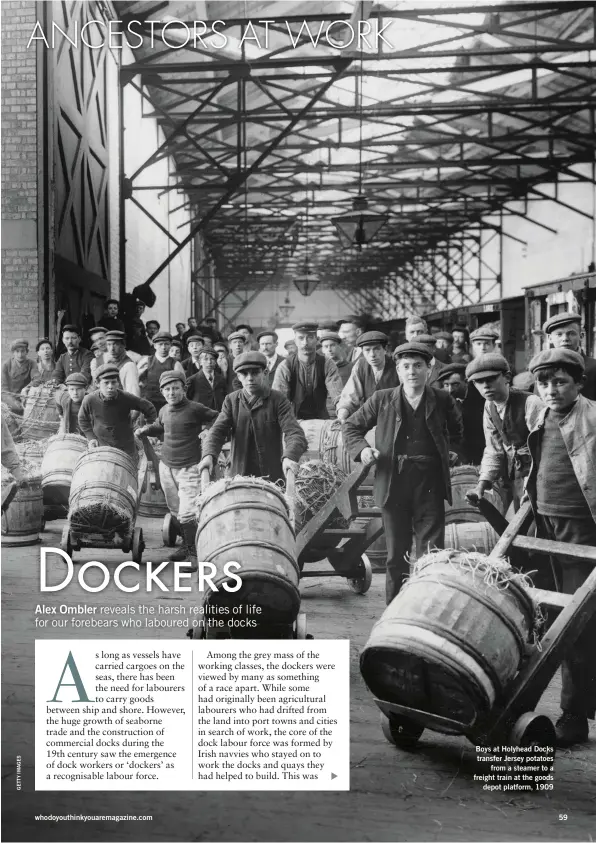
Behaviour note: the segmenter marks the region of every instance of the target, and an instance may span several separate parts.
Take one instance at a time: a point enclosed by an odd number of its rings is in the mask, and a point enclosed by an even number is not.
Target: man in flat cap
[[[166,404],[159,386],[160,377],[163,372],[175,370],[186,377],[181,362],[176,360],[169,356],[172,340],[171,334],[165,331],[161,331],[153,337],[154,355],[142,358],[138,365],[140,386],[143,397],[152,402],[157,412]]]
[[[473,358],[483,354],[492,353],[497,352],[496,343],[499,338],[497,332],[489,328],[479,327],[470,334],[470,340],[472,356]]]
[[[267,362],[265,356],[259,352],[246,352],[234,360],[234,368],[240,380],[242,388],[226,396],[221,412],[209,432],[204,445],[204,456],[198,469],[208,468],[212,473],[225,440],[231,436],[231,475],[257,476],[275,482],[284,478],[289,467],[296,469],[301,456],[307,449],[307,440],[287,398],[268,385],[266,370]]]
[[[443,548],[445,520],[444,500],[452,501],[448,451],[459,445],[463,434],[461,413],[454,399],[448,393],[426,385],[431,354],[425,345],[414,342],[401,345],[394,352],[400,386],[376,391],[343,425],[343,437],[353,459],[377,464],[374,493],[376,503],[381,508],[387,544],[386,600],[389,605],[399,591],[404,578],[409,572],[407,557],[415,537],[417,557],[436,547]],[[368,445],[364,435],[376,426],[375,449]]]
[[[267,374],[270,386],[272,386],[274,377],[278,367],[286,359],[277,353],[277,348],[279,339],[276,331],[263,331],[257,335],[257,340],[259,347],[259,351],[267,358]]]
[[[200,355],[200,371],[187,379],[187,396],[191,402],[196,402],[219,412],[223,406],[223,402],[228,391],[226,379],[217,366],[218,352],[211,348],[205,348]]]
[[[2,365],[2,376],[1,387],[2,399],[13,412],[22,415],[23,409],[20,399],[21,390],[30,384],[35,374],[35,362],[28,357],[29,343],[24,339],[16,339],[11,344],[11,358]]]
[[[317,333],[320,346],[320,351],[323,356],[332,360],[336,366],[344,389],[348,381],[355,362],[350,362],[344,358],[342,341],[337,331],[327,330],[319,330]],[[337,410],[335,404],[330,397],[328,397],[326,406],[328,414],[331,419],[337,418]]]
[[[434,356],[443,363],[448,365],[452,362],[451,357],[451,352],[453,340],[451,333],[444,331],[439,331],[433,335],[435,342],[435,351]]]
[[[435,355],[435,337],[428,333],[417,335],[415,342],[425,345],[427,347],[431,355],[428,377],[428,386],[438,386],[438,378],[440,373],[446,364],[440,361]]]
[[[394,361],[386,352],[388,341],[388,336],[379,331],[370,331],[362,334],[356,342],[362,350],[362,354],[353,365],[350,376],[342,391],[337,407],[337,415],[340,422],[343,422],[360,407],[378,390],[391,389],[399,385],[399,381]]]
[[[452,338],[451,363],[467,363],[472,360],[472,356],[469,351],[469,345],[470,337],[468,328],[464,325],[455,325],[452,330]]]
[[[56,394],[55,399],[58,411],[61,418],[60,423],[59,432],[66,434],[77,434],[82,435],[78,420],[78,416],[88,385],[85,376],[81,373],[73,373],[66,378],[65,385],[67,390]]]
[[[254,351],[258,350],[258,343],[254,339],[254,332],[253,328],[249,325],[245,324],[240,324],[235,327],[235,332],[240,333],[244,336],[245,340],[245,351]]]
[[[581,348],[581,315],[567,312],[557,314],[549,318],[543,325],[543,331],[552,347],[571,350],[581,354],[584,360],[585,368],[585,379],[581,394],[590,400],[596,400],[596,359],[586,356]]]
[[[357,341],[359,337],[363,332],[364,327],[361,318],[357,316],[348,316],[339,321],[338,333],[342,341],[343,345],[344,356],[347,361],[351,363],[355,362],[362,353],[361,349],[357,345]]]
[[[462,464],[480,465],[484,451],[485,443],[483,420],[485,402],[476,388],[467,384],[465,375],[466,363],[452,363],[445,366],[440,372],[435,386],[447,392],[457,401],[461,409],[464,432],[463,440],[459,449],[453,448],[458,454]]]
[[[280,392],[288,398],[298,419],[329,419],[327,408],[328,398],[335,406],[343,389],[341,378],[334,362],[316,351],[317,343],[317,324],[310,322],[299,322],[292,326],[298,353],[288,356],[278,368],[274,376],[273,389]]]
[[[543,404],[531,420],[531,429],[528,442],[533,464],[525,487],[534,512],[539,536],[567,544],[596,546],[596,489],[594,482],[596,471],[596,403],[583,396],[585,361],[581,354],[568,348],[556,348],[541,352],[531,360],[529,368],[536,378],[537,389]],[[588,740],[589,720],[594,720],[596,709],[596,660],[594,653],[596,638],[596,616],[592,615],[580,636],[566,653],[562,664],[561,715],[556,724],[556,742],[558,747],[566,747]],[[592,570],[592,563],[556,557],[557,589],[571,595],[581,587]]]
[[[114,364],[105,363],[96,371],[97,390],[85,396],[78,414],[78,422],[81,432],[89,440],[89,448],[100,446],[107,446],[120,449],[129,455],[136,464],[137,458],[137,449],[133,432],[132,413],[142,413],[149,423],[155,422],[157,412],[150,401],[123,391],[120,384],[118,367]]]
[[[186,392],[186,380],[184,374],[176,370],[161,373],[160,387],[166,403],[159,413],[157,420],[136,430],[135,436],[163,437],[163,445],[159,465],[159,477],[169,510],[183,539],[183,546],[169,556],[170,561],[187,562],[191,571],[198,570],[195,540],[196,527],[195,516],[195,501],[200,491],[200,473],[201,447],[199,435],[202,425],[212,422],[218,415],[217,411],[188,399]]]
[[[91,362],[91,373],[94,380],[98,368],[105,363],[110,363],[117,366],[121,385],[124,391],[137,396],[141,394],[137,365],[128,354],[126,348],[126,332],[113,330],[105,333],[104,337],[105,349],[100,362],[100,357]]]
[[[72,324],[64,325],[62,332],[62,341],[66,350],[58,359],[54,373],[54,379],[59,383],[64,383],[68,374],[78,373],[82,373],[90,384],[91,380],[91,372],[90,370],[91,362],[94,358],[93,354],[88,350],[81,346],[81,333],[77,326]]]
[[[525,480],[530,470],[530,458],[527,442],[529,432],[528,421],[529,415],[540,402],[532,393],[514,389],[510,385],[511,374],[507,360],[500,354],[493,352],[476,356],[466,367],[466,377],[478,390],[485,403],[483,422],[485,438],[485,448],[481,463],[478,486],[466,494],[473,504],[500,479],[509,495],[509,502],[513,501],[516,511],[519,507]]]

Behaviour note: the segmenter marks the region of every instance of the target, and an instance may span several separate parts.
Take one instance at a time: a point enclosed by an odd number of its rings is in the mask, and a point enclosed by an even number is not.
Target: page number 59
[[[568,815],[566,814],[559,814],[559,821],[565,821],[568,819]]]

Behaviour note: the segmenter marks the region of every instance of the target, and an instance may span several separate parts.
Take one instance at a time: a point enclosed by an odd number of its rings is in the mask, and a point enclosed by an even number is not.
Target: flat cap
[[[337,343],[342,343],[342,340],[338,333],[330,330],[325,330],[320,332],[319,337],[321,343],[327,340],[333,341]]]
[[[245,336],[241,332],[235,331],[228,335],[228,342],[232,342],[233,340],[240,339],[244,341],[245,343],[246,339]]]
[[[363,320],[360,316],[351,314],[344,317],[338,321],[338,327],[345,323],[354,324],[359,327],[362,327]]]
[[[499,335],[496,331],[482,327],[480,327],[472,331],[470,335],[470,341],[481,340],[490,340],[495,342],[499,339]],[[462,330],[464,329],[458,328],[454,330]]]
[[[114,330],[109,330],[104,336],[105,341],[116,341],[126,343],[126,335],[124,331]]]
[[[323,331],[329,331],[336,332],[338,329],[338,323],[334,321],[326,321],[319,324],[318,330]]]
[[[417,355],[422,357],[429,363],[432,357],[432,353],[427,346],[417,342],[407,342],[397,347],[393,353],[393,359],[396,360],[403,356],[410,355]]]
[[[119,378],[119,370],[117,366],[111,363],[105,363],[96,369],[95,376],[95,380],[98,381],[104,377],[115,377]]]
[[[510,370],[509,365],[505,357],[498,353],[494,352],[491,353],[481,354],[474,358],[467,366],[465,372],[467,379],[471,381],[477,380],[486,377],[491,377],[496,375],[509,373]]]
[[[90,349],[92,352],[99,351],[105,352],[105,349],[100,342],[94,341],[96,342],[93,342]]]
[[[581,325],[581,317],[579,314],[564,312],[552,316],[543,323],[543,333],[548,334],[554,330],[570,324],[574,324]]]
[[[182,349],[182,343],[179,339],[175,338],[173,339],[172,340],[172,345],[181,349]]]
[[[88,382],[86,377],[81,373],[72,373],[67,376],[65,381],[65,385],[68,386],[87,387]]]
[[[29,341],[23,338],[19,338],[14,340],[11,344],[11,351],[15,351],[18,348],[25,347],[28,351],[29,345]]]
[[[318,329],[318,325],[316,322],[308,321],[301,321],[303,322],[298,322],[292,325],[291,329],[296,332],[315,333]]]
[[[91,336],[98,333],[104,334],[104,335],[108,333],[108,329],[102,326],[95,326],[89,330],[89,336]]]
[[[441,331],[434,334],[434,339],[444,339],[450,342],[451,342],[453,338],[452,334],[446,331]]]
[[[160,331],[152,337],[150,341],[154,344],[161,341],[166,341],[171,342],[173,338],[170,332],[164,331]]]
[[[454,374],[459,374],[465,377],[466,367],[466,363],[452,363],[445,366],[437,373],[436,380],[440,381]]]
[[[380,344],[384,346],[388,344],[389,339],[387,335],[380,331],[369,331],[362,334],[357,340],[356,345],[359,347],[370,345],[376,345]]]
[[[176,381],[181,382],[183,386],[186,386],[186,376],[178,370],[174,369],[172,370],[163,372],[160,376],[159,381],[159,389],[163,388],[167,384]]]
[[[189,336],[186,340],[187,347],[191,342],[199,342],[204,343],[204,337],[201,335],[197,333],[193,333],[193,334]]]
[[[257,341],[260,341],[261,338],[268,336],[272,336],[275,339],[276,343],[279,339],[279,338],[276,332],[271,330],[269,331],[266,330],[261,332],[256,337]]]
[[[77,325],[71,324],[66,324],[68,325],[64,325],[62,329],[62,333],[69,331],[70,332],[74,332],[78,335],[81,336],[81,332]]]
[[[209,356],[216,360],[217,360],[218,356],[219,356],[217,351],[212,348],[206,348],[201,351],[201,355],[199,356]]]
[[[432,345],[434,346],[436,337],[430,334],[427,333],[423,334],[417,335],[415,339],[417,343]]]
[[[248,351],[250,352],[245,352],[236,357],[233,363],[233,368],[236,372],[241,371],[247,368],[259,367],[263,369],[267,368],[267,358],[261,353],[257,351]]]
[[[559,367],[563,365],[572,366],[578,368],[583,372],[585,371],[585,362],[583,356],[578,352],[563,348],[555,348],[542,351],[533,357],[528,367],[530,372],[534,373],[543,368]]]

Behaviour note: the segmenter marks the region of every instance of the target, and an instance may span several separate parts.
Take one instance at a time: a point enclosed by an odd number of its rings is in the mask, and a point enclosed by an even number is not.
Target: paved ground
[[[34,610],[37,602],[56,604],[78,598],[79,591],[39,594],[39,548],[8,549],[2,556],[3,702],[3,742],[4,840],[33,841],[254,841],[499,841],[592,840],[596,838],[596,728],[592,726],[592,742],[576,751],[560,752],[555,763],[555,792],[522,796],[485,792],[471,779],[477,762],[466,740],[425,732],[415,753],[398,752],[382,737],[377,710],[359,674],[358,656],[373,623],[383,611],[382,576],[377,574],[367,596],[354,595],[343,581],[329,578],[303,581],[303,610],[307,613],[309,630],[318,638],[348,637],[351,641],[351,791],[347,793],[119,793],[35,793],[33,774],[34,637],[69,637],[61,631],[34,631]],[[153,815],[153,822],[127,823],[36,823],[35,813],[108,813]],[[158,562],[163,557],[158,520],[140,519],[149,542],[148,559]],[[131,597],[113,588],[100,594],[84,594],[87,603],[125,604]],[[79,555],[81,562],[96,558],[115,564],[124,560],[122,552],[85,551]],[[556,678],[541,702],[541,711],[557,716],[557,682]],[[48,523],[43,546],[58,546],[63,522]],[[22,792],[15,792],[15,755],[22,755]],[[85,637],[126,637],[121,629],[111,633],[85,631]],[[196,598],[173,595],[143,595],[143,601]],[[149,630],[142,637],[182,638],[179,630],[155,634]]]

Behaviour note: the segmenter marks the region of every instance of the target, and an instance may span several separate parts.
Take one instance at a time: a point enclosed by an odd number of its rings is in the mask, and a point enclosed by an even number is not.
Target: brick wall
[[[2,85],[2,164],[2,194],[1,199],[2,221],[2,326],[1,349],[3,361],[8,356],[11,340],[23,336],[29,340],[34,356],[34,345],[38,338],[38,324],[40,307],[37,241],[37,124],[36,101],[36,51],[33,46],[27,51],[27,41],[36,22],[36,4],[30,0],[4,0],[1,5]]]

